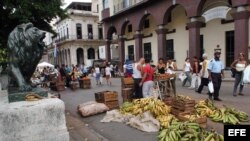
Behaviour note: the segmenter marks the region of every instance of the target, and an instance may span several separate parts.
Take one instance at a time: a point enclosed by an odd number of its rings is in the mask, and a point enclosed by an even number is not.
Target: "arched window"
[[[84,53],[82,48],[78,48],[76,51],[77,55],[77,64],[79,65],[84,63]]]
[[[88,55],[88,59],[95,59],[95,50],[93,48],[89,48],[87,51]]]

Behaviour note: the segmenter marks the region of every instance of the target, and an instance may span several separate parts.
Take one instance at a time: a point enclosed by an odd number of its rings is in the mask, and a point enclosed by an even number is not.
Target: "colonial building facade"
[[[100,20],[102,21],[104,28],[104,34],[106,41],[106,58],[110,61],[110,47],[112,43],[117,43],[119,52],[120,61],[124,63],[124,59],[137,60],[141,57],[144,57],[152,60],[156,64],[159,58],[166,58],[175,59],[179,69],[182,69],[183,64],[186,57],[191,57],[196,56],[199,58],[204,52],[208,54],[209,58],[213,57],[214,49],[219,49],[222,53],[221,59],[224,61],[226,66],[229,67],[233,60],[237,58],[239,53],[242,52],[246,54],[246,58],[249,58],[249,20],[250,0],[99,0],[100,9]],[[114,33],[118,38],[114,39]]]
[[[92,0],[92,3],[78,2],[73,2],[68,6],[66,7],[69,17],[65,19],[57,21],[54,25],[57,32],[57,36],[53,38],[54,45],[49,48],[48,53],[49,62],[53,64],[78,65],[85,65],[90,66],[95,59],[99,59],[99,46],[106,44],[103,39],[103,31],[102,27],[99,23],[98,16],[98,0]]]

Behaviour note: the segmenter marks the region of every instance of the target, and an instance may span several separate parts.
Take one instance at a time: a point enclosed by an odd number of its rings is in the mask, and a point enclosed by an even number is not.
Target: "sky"
[[[64,3],[66,3],[63,7],[63,8],[68,6],[71,2],[91,2],[91,0],[64,0]]]

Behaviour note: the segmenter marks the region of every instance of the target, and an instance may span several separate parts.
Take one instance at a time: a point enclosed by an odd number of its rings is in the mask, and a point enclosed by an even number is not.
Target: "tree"
[[[50,24],[51,21],[56,18],[60,18],[62,19],[66,17],[66,12],[60,7],[63,5],[62,0],[0,0],[0,58],[6,59],[6,54],[4,50],[6,49],[8,37],[9,33],[18,25],[22,23],[32,22],[34,25],[40,29],[50,32],[55,34]]]

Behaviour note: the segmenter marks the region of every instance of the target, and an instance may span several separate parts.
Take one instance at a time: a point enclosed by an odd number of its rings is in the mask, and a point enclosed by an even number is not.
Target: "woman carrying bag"
[[[247,65],[247,60],[246,62],[245,55],[242,53],[240,53],[237,60],[236,60],[231,64],[231,68],[235,70],[235,81],[234,85],[233,96],[237,96],[237,93],[236,95],[238,86],[240,83],[240,89],[238,94],[242,96],[245,94],[242,93],[244,85],[243,84],[242,80],[243,76],[243,72],[245,69]]]

